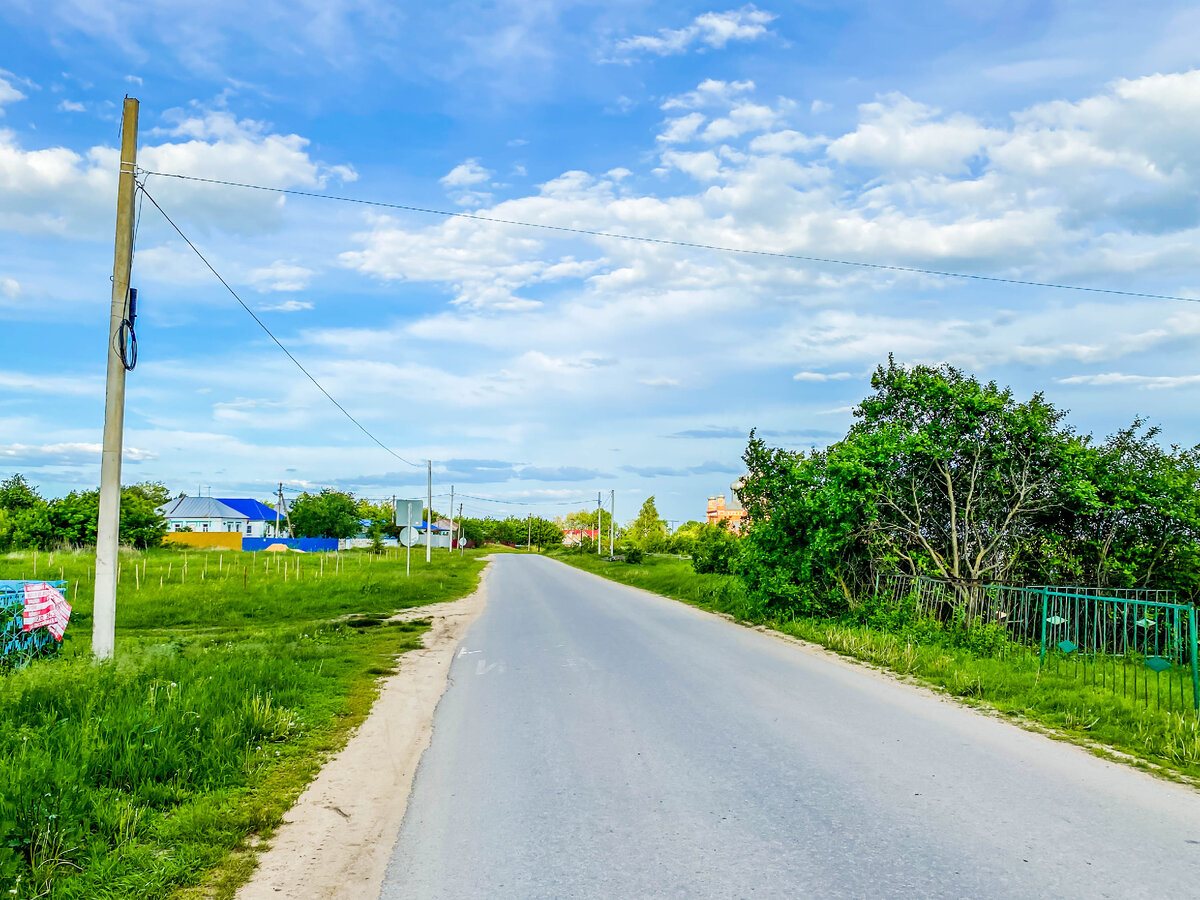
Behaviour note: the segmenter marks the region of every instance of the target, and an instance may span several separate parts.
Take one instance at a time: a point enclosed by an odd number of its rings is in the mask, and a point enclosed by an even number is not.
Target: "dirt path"
[[[398,673],[385,681],[369,715],[344,748],[322,770],[297,801],[259,859],[258,870],[237,894],[238,900],[337,898],[341,900],[377,899],[393,844],[404,816],[417,765],[430,740],[434,711],[445,689],[452,657],[466,630],[485,606],[487,568],[475,593],[455,602],[434,604],[404,611],[392,617],[396,620],[431,618],[433,627],[424,635],[423,648],[401,655]]]

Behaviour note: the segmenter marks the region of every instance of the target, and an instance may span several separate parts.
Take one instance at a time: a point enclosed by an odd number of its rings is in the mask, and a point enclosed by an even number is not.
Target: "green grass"
[[[1149,689],[1149,704],[1094,684],[1069,664],[1040,666],[1037,652],[1013,644],[980,652],[927,630],[926,634],[896,633],[856,621],[819,618],[780,619],[762,613],[736,577],[695,574],[687,560],[649,556],[642,564],[630,565],[572,553],[554,553],[555,558],[607,578],[731,616],[747,624],[763,626],[823,646],[838,653],[876,665],[945,692],[971,704],[993,710],[1106,754],[1110,750],[1129,760],[1192,779],[1200,778],[1200,724],[1194,711],[1179,712],[1156,708],[1154,688]],[[1190,683],[1186,686],[1182,706],[1191,706]],[[1129,676],[1117,668],[1107,673],[1107,679]],[[1182,704],[1176,694],[1176,709]]]
[[[84,553],[39,554],[35,576],[33,553],[0,555],[0,578],[67,579],[74,611],[60,655],[0,677],[0,896],[68,898],[164,897],[188,888],[188,896],[229,897],[253,868],[246,839],[270,834],[328,754],[338,749],[371,707],[380,675],[394,671],[397,655],[417,646],[428,622],[385,623],[392,612],[464,596],[478,584],[480,553],[435,553],[432,565],[414,551],[411,578],[406,578],[403,553],[378,558],[361,551],[326,557],[322,574],[321,555],[187,553],[162,551],[123,554],[118,599],[116,661],[98,666],[90,658],[92,556]]]

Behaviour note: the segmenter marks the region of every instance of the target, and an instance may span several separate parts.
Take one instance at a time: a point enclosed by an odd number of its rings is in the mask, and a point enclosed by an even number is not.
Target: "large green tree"
[[[655,497],[652,495],[645,500],[640,509],[638,515],[634,520],[625,530],[626,537],[636,543],[646,552],[658,552],[665,548],[668,528],[667,522],[660,517],[656,508]]]
[[[301,537],[349,538],[357,534],[360,528],[358,507],[352,494],[326,488],[316,494],[304,492],[291,503],[290,517],[294,536]]]

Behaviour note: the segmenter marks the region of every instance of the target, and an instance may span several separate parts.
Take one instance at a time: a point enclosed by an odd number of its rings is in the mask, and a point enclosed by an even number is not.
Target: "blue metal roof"
[[[276,511],[265,504],[253,499],[229,498],[217,498],[219,502],[232,508],[252,521],[270,520],[274,521],[276,517]],[[280,510],[280,519],[285,516]]]

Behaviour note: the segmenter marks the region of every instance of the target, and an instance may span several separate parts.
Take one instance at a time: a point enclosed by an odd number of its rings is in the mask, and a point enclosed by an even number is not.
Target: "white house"
[[[167,521],[168,531],[180,531],[188,529],[194,532],[238,532],[247,537],[276,537],[276,512],[258,501],[250,499],[198,497],[182,497],[171,501],[157,510]],[[286,532],[286,525],[281,515],[279,533]]]

